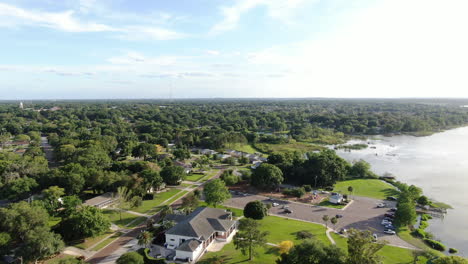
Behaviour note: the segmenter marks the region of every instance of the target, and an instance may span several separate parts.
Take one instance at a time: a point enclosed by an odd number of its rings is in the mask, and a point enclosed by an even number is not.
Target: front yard
[[[149,211],[155,207],[162,205],[165,201],[169,199],[173,196],[177,194],[182,191],[178,189],[170,189],[170,190],[156,194],[154,199],[152,200],[145,200],[143,201],[141,206],[140,207],[131,209],[133,211],[141,213],[145,213]]]

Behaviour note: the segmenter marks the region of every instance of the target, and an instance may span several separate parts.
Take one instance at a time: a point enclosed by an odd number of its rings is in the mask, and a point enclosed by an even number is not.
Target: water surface
[[[388,171],[396,176],[398,181],[416,185],[422,188],[426,196],[438,201],[450,204],[455,209],[449,210],[444,219],[433,219],[427,231],[431,232],[447,246],[456,248],[460,251],[460,255],[468,256],[468,127],[463,127],[425,137],[401,136],[386,137],[380,136],[366,141],[371,143],[369,148],[362,150],[353,150],[349,152],[338,149],[337,153],[344,158],[351,161],[360,159],[364,159],[371,164],[374,171],[380,175]],[[362,143],[360,140],[348,143]]]

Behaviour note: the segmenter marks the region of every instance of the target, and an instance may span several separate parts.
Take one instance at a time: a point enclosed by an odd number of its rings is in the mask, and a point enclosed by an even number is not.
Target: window
[[[170,241],[175,241],[175,239],[170,239]]]

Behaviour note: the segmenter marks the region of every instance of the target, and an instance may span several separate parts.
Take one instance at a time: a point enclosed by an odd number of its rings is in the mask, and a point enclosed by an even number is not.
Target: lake
[[[443,219],[432,219],[427,231],[432,232],[436,239],[440,239],[446,246],[458,249],[461,255],[468,257],[468,126],[439,133],[425,137],[416,137],[404,135],[389,137],[377,136],[363,142],[370,142],[369,148],[361,150],[353,150],[349,152],[342,150],[336,150],[340,156],[350,161],[361,159],[365,160],[371,164],[373,171],[380,175],[389,172],[395,175],[399,181],[418,186],[422,188],[425,195],[434,200],[446,203],[453,207]],[[362,143],[363,141],[354,140],[347,143]]]

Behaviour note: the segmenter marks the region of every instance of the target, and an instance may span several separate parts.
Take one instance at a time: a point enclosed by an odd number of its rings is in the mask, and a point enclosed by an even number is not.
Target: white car
[[[390,229],[388,229],[384,231],[385,234],[394,235],[396,234],[396,232]]]
[[[381,225],[385,225],[383,226],[388,225],[392,224],[393,223],[387,220],[382,220]]]
[[[386,205],[383,203],[379,203],[378,205],[377,203],[377,208],[384,208]]]
[[[275,202],[273,203],[272,204],[273,207],[279,206],[279,204]]]

